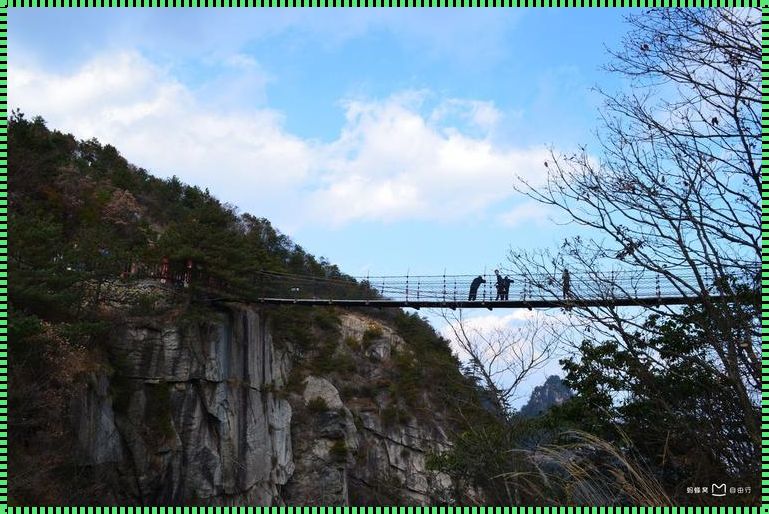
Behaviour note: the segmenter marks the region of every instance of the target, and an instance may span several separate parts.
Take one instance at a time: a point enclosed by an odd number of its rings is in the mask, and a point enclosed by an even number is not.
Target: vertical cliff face
[[[410,412],[395,397],[388,373],[396,357],[408,359],[408,345],[387,326],[359,314],[341,314],[341,325],[320,346],[325,353],[298,352],[290,341],[275,345],[268,315],[244,304],[227,304],[214,314],[198,319],[133,317],[111,336],[108,347],[109,365],[91,374],[86,392],[78,398],[74,410],[81,463],[98,471],[116,502],[140,504],[189,504],[222,505],[435,503],[451,484],[447,477],[427,471],[425,462],[429,453],[444,450],[449,444],[440,405],[432,405],[428,394],[420,391],[423,413]],[[333,366],[324,368],[317,363],[330,358]]]
[[[239,305],[231,305],[212,320],[185,323],[143,319],[129,323],[113,337],[109,349],[109,359],[115,371],[108,377],[106,372],[95,374],[76,411],[80,448],[84,462],[104,468],[111,476],[116,497],[121,500],[146,504],[196,502],[225,505],[248,504],[270,505],[280,500],[280,489],[290,478],[294,469],[290,437],[291,405],[275,393],[285,384],[290,365],[286,354],[275,350],[263,319],[255,310]]]
[[[296,471],[286,490],[288,503],[373,505],[378,504],[433,504],[442,500],[451,483],[447,476],[427,470],[426,459],[430,453],[443,451],[449,446],[442,406],[429,404],[428,384],[421,384],[422,407],[420,414],[399,403],[391,377],[395,356],[409,358],[408,344],[389,327],[375,320],[359,314],[345,313],[340,316],[341,325],[338,339],[330,343],[327,351],[335,365],[325,377],[310,375],[303,378],[301,393],[289,396],[297,416],[292,426]]]

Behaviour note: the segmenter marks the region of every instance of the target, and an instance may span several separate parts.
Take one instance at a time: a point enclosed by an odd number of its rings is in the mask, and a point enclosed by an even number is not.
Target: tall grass
[[[656,478],[644,464],[632,457],[632,452],[624,450],[594,435],[580,431],[570,431],[562,434],[563,443],[539,446],[531,450],[512,450],[524,454],[531,467],[526,471],[503,474],[503,477],[529,498],[540,498],[543,503],[566,505],[609,505],[666,506],[672,505],[672,501]]]

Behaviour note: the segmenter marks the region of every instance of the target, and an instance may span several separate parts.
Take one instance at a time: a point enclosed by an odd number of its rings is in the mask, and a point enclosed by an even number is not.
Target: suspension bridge
[[[706,297],[713,301],[734,299],[734,294],[730,292],[723,277],[715,277],[709,272],[698,274],[688,268],[657,273],[649,271],[627,271],[570,273],[565,286],[563,275],[549,274],[523,276],[509,275],[509,290],[500,292],[496,289],[497,280],[494,274],[479,275],[484,280],[473,296],[470,291],[472,282],[478,275],[444,275],[337,277],[324,277],[263,271],[259,273],[256,303],[283,305],[317,305],[429,308],[487,308],[550,308],[681,305],[702,303]],[[753,281],[759,269],[739,268],[737,275],[749,275]]]
[[[759,265],[748,264],[729,268],[727,273],[715,274],[708,269],[696,273],[692,268],[666,269],[660,272],[645,270],[630,270],[571,272],[566,279],[562,272],[523,275],[509,274],[508,289],[498,290],[496,274],[468,275],[387,275],[355,277],[345,275],[321,276],[262,270],[235,284],[225,282],[188,260],[186,265],[175,265],[166,261],[160,266],[131,265],[120,275],[124,278],[150,278],[174,287],[195,287],[205,291],[214,300],[227,300],[278,305],[329,305],[349,307],[463,308],[554,308],[634,306],[689,305],[712,301],[742,301],[730,287],[730,280],[734,279],[743,284],[753,284],[756,292],[759,287]],[[476,290],[470,290],[474,281],[479,282]]]

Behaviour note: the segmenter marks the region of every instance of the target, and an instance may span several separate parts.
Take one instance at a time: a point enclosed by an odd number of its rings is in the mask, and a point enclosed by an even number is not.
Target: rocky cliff
[[[554,406],[563,404],[573,396],[573,392],[567,387],[559,376],[555,375],[550,375],[543,384],[534,388],[526,405],[521,408],[520,413],[522,416],[531,417],[541,415]]]
[[[286,499],[292,504],[429,504],[441,501],[452,484],[447,476],[426,470],[426,455],[445,450],[449,444],[443,407],[431,404],[427,384],[419,385],[417,394],[422,397],[419,412],[400,401],[407,394],[398,388],[398,378],[394,373],[398,363],[413,357],[406,342],[390,327],[364,315],[346,312],[340,315],[339,337],[325,349],[335,367],[324,377],[309,375],[302,379],[302,394],[289,396],[298,415],[292,426],[296,466],[295,478],[288,483]]]
[[[448,448],[450,427],[440,401],[430,395],[426,384],[413,384],[404,390],[404,378],[416,363],[408,343],[385,323],[359,313],[324,311],[325,329],[309,323],[305,332],[280,333],[281,327],[294,327],[284,314],[239,303],[221,303],[194,317],[183,309],[165,310],[164,314],[129,316],[115,328],[106,345],[104,364],[89,372],[86,389],[74,399],[73,420],[77,428],[79,464],[94,469],[105,483],[108,501],[137,504],[266,505],[285,504],[423,504],[439,502],[451,485],[449,477],[426,470],[427,455]],[[152,290],[155,300],[163,301],[164,290]]]

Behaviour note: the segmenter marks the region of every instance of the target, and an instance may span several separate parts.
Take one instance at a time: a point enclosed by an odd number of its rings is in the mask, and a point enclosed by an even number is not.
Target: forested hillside
[[[235,501],[323,503],[348,502],[348,496],[361,503],[424,502],[430,494],[438,501],[457,501],[470,493],[459,482],[424,482],[436,473],[423,468],[425,451],[439,452],[462,427],[497,419],[481,407],[474,384],[463,376],[447,343],[419,316],[377,311],[349,315],[334,309],[281,307],[257,311],[215,297],[222,285],[248,299],[263,272],[303,274],[346,281],[352,288],[363,287],[324,259],[315,258],[271,226],[269,220],[242,213],[196,187],[182,184],[176,177],[164,181],[126,162],[115,147],[50,130],[41,118],[28,119],[16,111],[9,121],[10,243],[10,382],[11,499],[19,503],[91,503],[102,497],[122,502],[223,503]],[[182,483],[173,473],[153,486],[126,487],[126,476],[151,476],[150,471],[127,468],[122,455],[133,455],[134,462],[165,455],[169,443],[191,468],[182,474],[226,473],[227,465],[199,472],[208,465],[184,453],[204,442],[180,431],[190,424],[221,433],[181,408],[195,389],[203,376],[247,403],[270,405],[265,418],[279,424],[288,411],[294,447],[308,451],[306,441],[326,437],[311,419],[320,416],[346,436],[326,449],[328,461],[318,470],[303,452],[288,458],[284,440],[265,439],[273,448],[271,479],[252,473],[236,479],[250,485],[239,492],[226,482]],[[326,404],[302,403],[302,381],[338,389],[348,408],[344,417],[329,421]],[[287,356],[288,362],[264,362],[269,374],[232,361],[240,350],[231,345],[240,340],[254,352]],[[391,468],[379,437],[351,436],[353,414],[360,430],[408,445],[397,451],[410,471]],[[319,496],[313,476],[328,474],[330,469],[345,469],[334,496]],[[360,450],[357,468],[340,457],[344,443]],[[210,343],[219,348],[208,358],[183,354]],[[170,277],[190,271],[198,280],[173,285]],[[125,427],[131,417],[143,425],[139,431]],[[243,458],[256,459],[262,450],[248,450]],[[376,473],[385,473],[387,487],[373,486],[383,478]],[[247,445],[268,444],[257,438]],[[244,328],[231,321],[242,317]],[[169,358],[178,363],[166,370]],[[322,401],[339,401],[333,394]],[[225,341],[214,334],[229,333]]]

